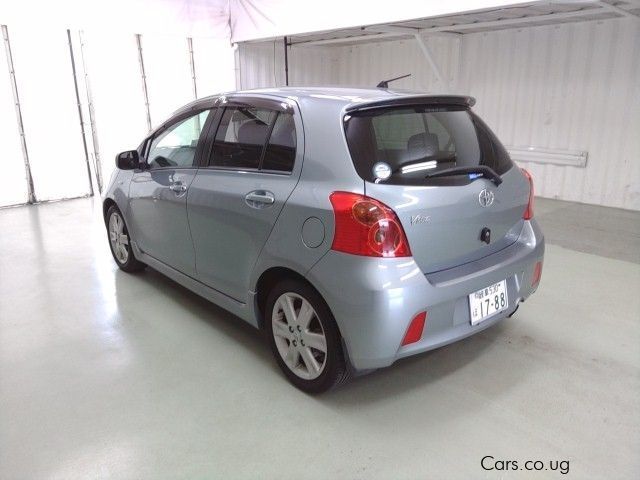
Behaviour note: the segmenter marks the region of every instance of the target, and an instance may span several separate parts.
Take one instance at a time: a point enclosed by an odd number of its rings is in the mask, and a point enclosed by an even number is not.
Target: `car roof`
[[[240,94],[254,94],[258,93],[285,98],[293,96],[299,98],[309,98],[321,100],[325,99],[342,101],[348,103],[359,100],[376,100],[385,99],[391,97],[424,94],[423,92],[377,88],[332,87],[310,86],[296,87],[260,88],[233,92]]]
[[[175,115],[195,109],[208,107],[211,103],[222,97],[248,97],[263,96],[272,97],[284,100],[290,99],[306,103],[330,103],[337,104],[347,111],[396,105],[421,103],[436,104],[455,104],[470,107],[475,104],[475,99],[471,96],[432,93],[398,89],[380,88],[302,86],[296,87],[262,88],[245,90],[231,91],[198,99],[182,107],[173,114]]]
[[[321,102],[326,101],[338,102],[354,109],[366,104],[383,104],[404,103],[408,101],[420,99],[429,103],[459,103],[470,107],[476,102],[472,97],[461,95],[455,95],[386,88],[327,87],[309,86],[307,87],[290,87],[266,88],[229,92],[228,95],[241,95],[262,94],[286,99],[291,98]]]

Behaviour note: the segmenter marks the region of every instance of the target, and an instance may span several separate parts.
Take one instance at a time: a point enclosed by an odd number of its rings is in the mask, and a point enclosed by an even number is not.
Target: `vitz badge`
[[[430,216],[418,214],[416,215],[412,215],[410,221],[410,222],[412,226],[418,224],[426,223],[430,222],[431,218]]]

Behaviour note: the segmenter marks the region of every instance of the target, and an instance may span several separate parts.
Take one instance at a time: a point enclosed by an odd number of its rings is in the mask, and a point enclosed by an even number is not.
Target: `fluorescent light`
[[[507,149],[512,159],[516,161],[544,164],[550,164],[566,166],[571,166],[585,168],[588,156],[588,151],[578,151],[554,149],[550,149],[535,147],[509,147],[508,145]]]
[[[426,162],[422,162],[402,167],[401,169],[401,173],[409,173],[417,171],[426,170],[432,169],[437,167],[437,161],[428,161]]]

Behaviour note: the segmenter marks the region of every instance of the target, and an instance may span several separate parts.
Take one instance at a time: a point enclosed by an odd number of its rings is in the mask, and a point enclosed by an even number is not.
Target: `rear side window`
[[[252,108],[226,108],[217,131],[213,147],[213,156],[211,165],[220,167],[231,168],[258,169],[263,149],[269,135],[272,122],[275,118],[276,112],[271,110]]]
[[[226,108],[215,136],[210,166],[235,169],[266,170],[280,172],[291,172],[295,159],[296,143],[294,122],[292,114],[265,109],[248,107]]]
[[[352,113],[345,121],[346,136],[351,156],[359,175],[366,180],[395,184],[416,185],[452,183],[469,183],[471,177],[426,178],[430,173],[455,167],[488,166],[501,175],[510,169],[513,164],[503,146],[482,120],[469,110],[456,107],[444,108],[438,107],[418,106],[379,109]],[[379,180],[374,173],[374,167],[380,161],[390,166],[392,174],[387,180]]]

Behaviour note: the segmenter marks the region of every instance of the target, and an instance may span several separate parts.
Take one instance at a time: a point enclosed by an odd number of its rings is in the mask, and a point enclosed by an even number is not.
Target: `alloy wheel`
[[[112,249],[116,258],[121,264],[125,264],[129,257],[129,239],[124,229],[124,221],[118,212],[113,212],[109,220],[109,238]]]
[[[324,369],[327,361],[327,342],[324,330],[316,312],[308,301],[298,294],[288,292],[281,295],[274,304],[272,315],[272,331],[277,349],[284,362],[291,371],[300,378],[307,380],[312,380],[320,376]]]

